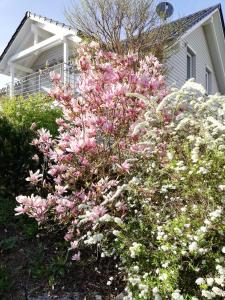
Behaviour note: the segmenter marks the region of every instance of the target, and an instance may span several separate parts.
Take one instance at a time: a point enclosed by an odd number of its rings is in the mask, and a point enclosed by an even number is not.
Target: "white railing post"
[[[63,70],[64,68],[63,79],[65,85],[67,81],[67,70],[68,64],[69,54],[69,50],[68,43],[66,39],[64,39],[63,42]]]
[[[10,97],[11,99],[14,95],[14,90],[15,74],[15,69],[13,64],[10,64],[10,75],[11,79],[10,88]]]

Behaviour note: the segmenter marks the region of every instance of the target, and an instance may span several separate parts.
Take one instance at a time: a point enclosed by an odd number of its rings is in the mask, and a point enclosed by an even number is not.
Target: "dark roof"
[[[222,11],[221,4],[219,4],[202,10],[174,21],[170,23],[170,25],[172,29],[172,33],[171,33],[173,37],[177,37],[179,35],[183,34],[214,11],[214,10],[219,9],[220,14],[222,22],[223,29],[224,35],[225,37],[225,26],[224,19]],[[70,30],[74,28],[61,22],[56,21],[49,18],[43,17],[40,15],[35,14],[28,11],[25,15],[6,47],[2,53],[0,57],[0,63],[1,61],[13,42],[17,35],[20,30],[28,18],[32,15],[38,17],[55,24],[68,29]],[[176,28],[179,28],[179,34],[176,29]]]
[[[217,9],[219,9],[220,14],[222,22],[223,29],[224,35],[225,37],[225,27],[223,15],[222,11],[221,4],[216,4],[218,5],[212,6],[210,7],[197,12],[184,17],[176,20],[172,22],[169,24],[173,30],[173,34],[175,37],[178,33],[179,35],[184,33],[190,29],[210,14]],[[179,33],[176,32],[176,28],[179,28]]]
[[[62,22],[57,21],[43,16],[30,12],[27,12],[27,13],[29,16],[30,18],[31,15],[35,17],[41,18],[49,22],[62,27],[65,28],[69,29],[70,30],[74,30],[74,28],[73,27]]]
[[[147,40],[146,49],[150,50],[149,49],[149,46],[154,48],[156,44],[166,43],[169,47],[173,45],[175,40],[176,41],[185,33],[208,16],[213,12],[219,9],[224,35],[225,37],[225,28],[223,16],[222,9],[220,4],[213,6],[194,13],[184,17],[180,18],[169,23],[164,24],[155,28],[148,33],[146,34],[150,34],[151,39],[145,39]],[[149,40],[151,40],[151,44],[149,45]]]
[[[70,29],[68,30],[74,29],[73,27],[65,24],[61,22],[57,21],[54,20],[46,17],[44,17],[40,15],[27,11],[24,17],[14,33],[6,47],[2,53],[0,57],[0,63],[1,61],[8,50],[15,39],[17,35],[23,26],[27,19],[29,19],[31,15],[35,17],[38,17],[50,22],[54,24],[62,27],[65,28]]]

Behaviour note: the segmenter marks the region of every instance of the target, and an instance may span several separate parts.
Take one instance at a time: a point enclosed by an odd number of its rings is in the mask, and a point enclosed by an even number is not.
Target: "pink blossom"
[[[119,80],[119,76],[111,66],[107,66],[107,67],[102,68],[104,72],[103,75],[103,82],[108,83],[114,83],[118,81]]]
[[[82,71],[88,71],[86,70],[90,69],[90,63],[86,57],[81,57],[79,61],[79,65]]]
[[[61,79],[61,75],[60,74],[55,72],[56,71],[52,71],[51,73],[50,71],[50,79],[53,81],[60,81]]]
[[[78,153],[80,152],[80,148],[79,148],[77,140],[73,140],[71,141],[70,142],[69,147],[65,149],[69,152]]]
[[[107,210],[102,206],[95,206],[89,214],[88,212],[88,217],[90,221],[94,222],[104,215],[105,214]]]
[[[90,164],[87,158],[83,157],[82,156],[79,160],[82,165],[86,167],[90,165]]]
[[[81,260],[80,259],[80,255],[81,257],[80,250],[79,252],[75,254],[72,256],[72,260],[77,261]]]
[[[35,155],[33,155],[32,159],[36,161],[39,161],[39,157],[36,153]]]
[[[73,249],[73,250],[78,248],[78,241],[74,240],[76,241],[72,241],[70,242],[71,248],[69,249]]]
[[[39,142],[45,142],[43,143],[49,142],[52,136],[51,135],[49,131],[50,130],[47,130],[43,128],[37,131],[37,132],[39,135]]]
[[[35,218],[38,222],[43,221],[45,218],[45,213],[47,212],[48,206],[48,202],[44,199],[39,196],[34,196],[33,194],[30,196],[19,196],[16,198],[17,202],[21,205],[19,207],[15,208],[16,214],[17,215],[24,213],[26,213],[31,217]]]
[[[31,130],[33,130],[37,128],[37,124],[34,122],[33,122],[30,127]]]
[[[16,211],[16,214],[14,215],[18,215],[23,214],[27,212],[27,208],[26,208],[22,206],[18,206],[20,207],[16,207],[14,210]]]
[[[60,185],[56,185],[55,188],[57,194],[60,195],[61,195],[67,192],[68,186],[69,185],[64,186]]]
[[[131,167],[130,163],[126,160],[127,161],[124,161],[121,165],[117,164],[117,168],[118,167],[120,171],[129,173],[130,167]]]
[[[64,237],[65,240],[67,241],[71,241],[73,237],[74,233],[73,235],[73,232],[68,232]]]
[[[39,182],[43,176],[44,175],[40,174],[40,170],[37,170],[34,174],[32,170],[30,170],[29,173],[30,176],[26,178],[26,181],[28,181],[33,184],[37,184],[38,180]]]

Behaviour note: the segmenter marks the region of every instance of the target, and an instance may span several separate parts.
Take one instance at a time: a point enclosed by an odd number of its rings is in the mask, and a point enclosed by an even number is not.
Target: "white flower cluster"
[[[222,264],[217,264],[216,267],[216,272],[212,277],[212,275],[205,278],[198,278],[195,282],[201,289],[202,296],[207,299],[218,299],[218,297],[222,297],[224,300],[225,296],[225,259],[224,257],[220,257],[220,258],[216,260],[219,263],[223,263],[224,266],[220,265]],[[225,247],[224,246],[220,252],[225,253]]]
[[[159,132],[155,130],[160,122],[160,114],[166,112],[166,115],[173,121],[168,124],[167,128],[171,135],[179,136],[181,132],[183,137],[184,132],[186,137],[191,142],[192,148],[191,156],[193,163],[199,162],[200,148],[205,145],[209,150],[216,146],[221,150],[225,150],[225,96],[216,95],[212,96],[207,96],[205,90],[201,85],[196,83],[191,80],[185,84],[180,90],[176,90],[164,98],[156,108],[157,114],[154,113],[150,105],[149,110],[145,115],[145,123],[149,121],[149,138],[154,149],[154,139],[157,146],[159,139]],[[185,170],[185,165],[183,166],[176,166],[177,170]],[[173,154],[168,151],[168,157],[171,161]],[[201,174],[206,174],[207,170],[200,169]]]
[[[132,258],[134,258],[140,254],[142,246],[142,244],[135,242],[133,242],[132,246],[129,248],[130,254]]]
[[[179,293],[182,291],[178,290],[176,290],[171,294],[173,295],[171,295],[173,300],[184,300],[184,297]]]
[[[97,233],[93,235],[89,234],[87,234],[87,238],[84,240],[84,244],[90,245],[92,244],[96,244],[100,242],[101,242],[104,237],[105,236],[101,233]]]
[[[155,300],[162,300],[161,295],[160,297],[159,289],[156,287],[155,286],[152,290],[153,295]]]
[[[128,279],[129,282],[132,286],[136,286],[137,287],[139,291],[139,295],[140,299],[148,299],[148,297],[149,289],[147,284],[145,284],[145,276],[143,277],[137,275],[135,276],[130,275]]]
[[[213,223],[218,221],[222,214],[223,210],[221,207],[216,207],[218,208],[208,214],[208,218],[205,219],[204,222],[205,225],[200,227],[195,233],[194,235],[189,234],[188,237],[190,241],[189,246],[188,244],[188,249],[190,253],[194,253],[194,252],[202,254],[204,254],[211,250],[210,249],[204,248],[203,249],[200,245],[202,240],[204,240],[204,237],[211,228],[213,225]]]
[[[189,80],[180,90],[175,90],[158,104],[153,104],[146,113],[141,127],[147,129],[143,137],[150,145],[152,149],[152,155],[144,166],[146,177],[136,174],[127,186],[128,194],[133,187],[135,193],[141,185],[145,193],[144,200],[137,204],[136,196],[128,196],[126,204],[134,211],[135,217],[144,221],[142,225],[151,230],[151,235],[146,234],[149,242],[149,248],[144,251],[149,256],[144,267],[138,258],[134,261],[130,260],[138,257],[142,250],[142,246],[138,241],[131,243],[126,260],[129,264],[136,263],[129,267],[128,279],[130,290],[130,295],[135,299],[151,299],[158,300],[167,299],[176,300],[225,299],[225,263],[222,256],[225,251],[225,243],[221,250],[220,257],[218,261],[217,238],[220,242],[224,232],[224,210],[222,206],[225,188],[223,172],[223,166],[219,163],[225,149],[225,97],[217,95],[213,96],[207,96],[203,87]],[[190,266],[193,278],[196,283],[188,292],[181,290],[181,274],[188,272]],[[150,211],[149,220],[153,214],[151,225],[144,223],[145,213]],[[132,236],[138,236],[138,225],[137,229],[132,227]],[[149,272],[145,280],[140,273],[145,271]],[[182,288],[186,283],[186,277],[182,283]],[[116,231],[114,233],[117,237],[120,233]],[[156,267],[152,268],[152,260]],[[126,221],[121,231],[126,227]],[[216,260],[213,264],[212,256]],[[218,232],[216,238],[214,232]],[[212,271],[216,266],[216,272]],[[208,275],[206,270],[210,270]]]
[[[160,194],[161,193],[167,193],[169,189],[170,190],[175,190],[176,188],[177,187],[171,184],[166,184],[168,185],[163,185],[161,188]]]

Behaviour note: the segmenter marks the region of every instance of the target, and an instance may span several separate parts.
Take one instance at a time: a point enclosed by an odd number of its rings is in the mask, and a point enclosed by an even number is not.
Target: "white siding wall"
[[[35,70],[41,68],[41,66],[45,66],[47,62],[50,63],[50,61],[56,60],[54,61],[59,62],[62,60],[63,56],[63,47],[62,45],[58,45],[43,52],[39,55],[34,63],[32,68]]]
[[[187,76],[187,61],[186,57],[187,53],[187,45],[195,52],[196,56],[196,81],[202,84],[205,88],[205,71],[207,66],[212,72],[212,93],[219,92],[217,82],[215,75],[214,69],[210,55],[203,27],[201,26],[194,31],[189,34],[180,44],[180,46],[172,56],[168,59],[167,63],[167,67],[168,71],[167,80],[168,84],[173,84],[179,88],[185,83]]]
[[[186,55],[187,51],[186,48],[182,42],[173,50],[174,52],[170,58],[168,60],[166,64],[167,72],[167,82],[169,85],[173,85],[179,88],[183,85],[186,80],[187,76],[186,65]]]
[[[45,66],[47,61],[48,61],[48,65],[52,63],[50,62],[59,63],[63,61],[63,44],[56,46],[47,50],[47,51],[42,52],[37,58],[32,66],[33,70],[37,70],[43,66]],[[69,47],[69,56],[70,58],[73,54],[73,50],[72,47]]]

